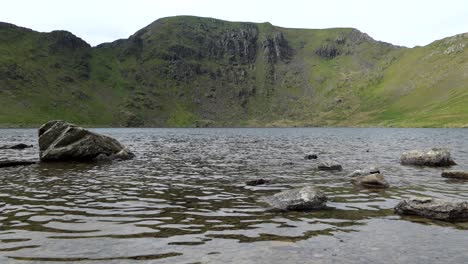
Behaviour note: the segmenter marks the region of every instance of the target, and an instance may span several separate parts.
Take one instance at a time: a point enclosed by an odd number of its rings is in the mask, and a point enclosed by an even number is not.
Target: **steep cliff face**
[[[463,107],[467,75],[466,34],[447,39],[422,48],[408,49],[377,41],[356,29],[342,28],[318,30],[280,28],[267,23],[260,24],[222,21],[216,19],[184,16],[159,19],[128,38],[92,47],[71,33],[63,31],[40,33],[5,23],[0,24],[0,118],[0,124],[32,124],[59,118],[86,124],[122,126],[245,126],[376,125],[396,125],[404,123],[405,119],[393,118],[397,114],[409,119],[412,114],[421,117],[419,124],[444,124],[445,120],[468,120]],[[428,114],[417,114],[421,109],[411,101],[418,101],[418,94],[422,94],[431,110]],[[450,102],[461,102],[453,111],[436,107],[439,102],[446,106]],[[442,94],[447,87],[453,92],[449,95]],[[440,113],[437,121],[432,122],[431,117]]]
[[[278,63],[286,63],[292,55],[292,51],[282,33],[272,27],[266,36],[257,25],[252,23],[234,23],[217,20],[190,17],[160,19],[127,39],[100,46],[98,49],[113,49],[121,65],[119,70],[125,78],[129,94],[122,108],[134,124],[134,119],[140,119],[139,124],[172,125],[216,124],[220,122],[224,125],[237,125],[249,114],[249,102],[254,99],[259,91],[268,90],[265,86],[274,82],[274,65]],[[257,75],[262,75],[266,80],[259,85]],[[125,124],[129,121],[121,120]]]

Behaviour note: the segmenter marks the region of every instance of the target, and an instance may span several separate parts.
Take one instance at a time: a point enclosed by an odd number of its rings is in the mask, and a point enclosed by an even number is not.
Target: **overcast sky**
[[[265,0],[152,0],[78,0],[72,1],[58,0],[1,0],[0,21],[7,22],[39,31],[47,32],[58,29],[68,30],[93,45],[127,37],[158,18],[179,15],[190,15],[210,17],[233,21],[270,22],[275,25],[285,27],[304,28],[353,27],[367,33],[375,39],[406,46],[425,45],[435,40],[461,33],[468,32],[468,0],[388,0],[384,1],[374,0]]]

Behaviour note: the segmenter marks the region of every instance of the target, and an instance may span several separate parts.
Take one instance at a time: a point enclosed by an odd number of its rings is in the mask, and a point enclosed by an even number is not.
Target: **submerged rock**
[[[347,177],[351,177],[364,176],[371,174],[376,174],[380,173],[380,169],[379,169],[376,167],[368,167],[368,168],[356,170],[353,172],[347,175]]]
[[[352,178],[351,182],[355,185],[367,188],[388,188],[389,184],[385,179],[383,175],[379,173],[373,173],[375,174],[371,174],[363,176],[357,176],[353,178]]]
[[[468,180],[468,171],[452,170],[447,170],[442,172],[441,176],[445,178],[461,179],[465,179]]]
[[[320,163],[317,167],[319,170],[332,171],[340,171],[342,170],[342,166],[336,161],[332,160],[327,160],[329,161],[324,161]]]
[[[267,180],[262,178],[260,179],[250,180],[246,182],[246,185],[250,186],[254,186],[266,184],[270,183],[270,180]]]
[[[34,145],[29,145],[22,143],[18,143],[20,144],[8,145],[0,146],[0,149],[15,149],[19,150],[27,148],[32,148],[33,146]]]
[[[8,161],[0,161],[0,168],[8,167],[23,166],[35,164],[38,162],[34,161],[22,161],[20,160],[16,161],[10,160],[6,160]]]
[[[450,200],[429,198],[419,197],[414,197],[400,201],[394,209],[397,214],[404,215],[415,215],[422,216],[427,218],[448,221],[468,221],[468,201]]]
[[[268,203],[272,207],[276,209],[283,210],[308,210],[321,209],[325,208],[326,204],[327,198],[324,193],[318,190],[311,186],[307,186],[302,188],[294,189],[283,191],[272,196],[264,198],[264,201]]]
[[[91,161],[97,158],[102,160],[106,157],[110,159],[130,159],[134,157],[133,153],[115,139],[111,137],[98,134],[85,129],[63,121],[49,121],[39,129],[39,141],[40,157],[41,161]]]
[[[406,165],[432,166],[447,166],[456,165],[456,164],[451,157],[450,150],[434,148],[428,151],[416,150],[409,151],[403,153],[400,159],[401,164]]]
[[[315,159],[316,159],[319,157],[315,154],[306,154],[304,158],[308,160]]]

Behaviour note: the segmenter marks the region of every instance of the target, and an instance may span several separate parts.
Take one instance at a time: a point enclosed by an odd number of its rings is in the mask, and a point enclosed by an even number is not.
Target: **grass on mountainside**
[[[36,125],[51,119],[64,119],[78,124],[104,126],[169,126],[173,127],[206,126],[418,126],[424,127],[468,127],[468,52],[468,35],[464,34],[437,41],[425,47],[400,48],[376,41],[354,29],[340,28],[315,30],[279,28],[267,23],[259,24],[223,21],[215,19],[185,16],[160,19],[134,34],[131,38],[93,48],[68,32],[40,33],[6,24],[0,24],[0,122],[3,126]],[[240,53],[232,54],[224,50],[221,55],[211,51],[217,45],[232,48],[246,40],[241,39],[254,28],[257,32],[255,46],[256,54],[253,62],[242,61]],[[287,59],[277,59],[273,63],[268,61],[264,42],[277,34],[283,34],[291,54]],[[318,51],[337,51],[326,57]],[[241,45],[237,52],[243,52]]]

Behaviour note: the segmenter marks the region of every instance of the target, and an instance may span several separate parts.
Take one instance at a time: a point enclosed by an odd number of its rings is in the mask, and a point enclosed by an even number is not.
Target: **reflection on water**
[[[411,148],[450,147],[459,169],[468,169],[467,129],[368,129],[320,128],[296,129],[95,129],[99,132],[114,136],[133,150],[138,158],[129,161],[93,164],[56,163],[0,169],[0,263],[28,262],[133,263],[136,259],[143,262],[184,263],[204,262],[225,263],[290,263],[294,262],[335,263],[468,263],[467,240],[468,223],[453,224],[419,218],[394,216],[392,209],[403,196],[418,195],[468,200],[468,182],[448,180],[440,177],[441,169],[401,166],[398,162],[400,153]],[[314,212],[270,212],[260,198],[287,189],[305,185],[319,186],[329,197],[328,209]],[[392,188],[377,192],[355,189],[344,175],[366,165],[379,165]],[[35,144],[36,148],[23,150],[0,150],[0,159],[37,159],[38,154],[35,130],[1,129],[0,145],[18,142]],[[332,173],[314,170],[318,161],[327,158],[338,159],[345,171]],[[245,181],[261,177],[271,179],[273,184],[255,187],[244,185]],[[304,153],[319,154],[319,160],[304,160]]]

